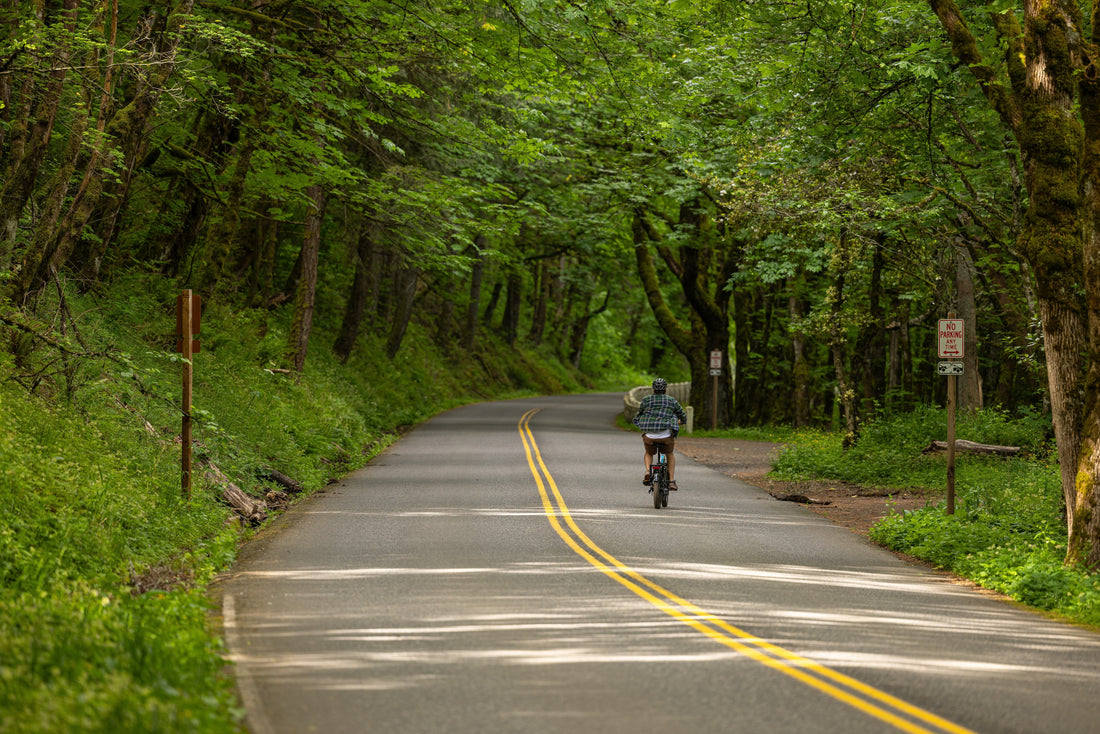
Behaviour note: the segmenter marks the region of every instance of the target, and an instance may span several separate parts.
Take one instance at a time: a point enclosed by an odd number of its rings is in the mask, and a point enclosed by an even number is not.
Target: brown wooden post
[[[185,498],[190,500],[191,496],[192,426],[191,422],[193,369],[192,368],[193,353],[192,334],[192,290],[184,290],[180,300],[183,371],[182,396],[182,471],[181,475],[182,491]]]
[[[714,375],[713,380],[711,422],[710,426],[712,431],[717,430],[717,420],[719,388],[719,375]]]
[[[717,428],[718,403],[719,389],[719,380],[722,373],[722,350],[712,349],[709,356],[710,364],[710,374],[712,377],[712,396],[710,430],[715,431]]]

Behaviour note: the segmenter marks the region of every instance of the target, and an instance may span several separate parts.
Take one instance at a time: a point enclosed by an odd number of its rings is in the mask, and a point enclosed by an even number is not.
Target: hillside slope
[[[286,325],[278,312],[233,309],[208,302],[202,321],[201,350],[194,358],[194,480],[190,498],[183,496],[180,479],[181,363],[173,348],[175,290],[171,283],[137,276],[114,283],[108,295],[42,294],[33,312],[0,307],[0,494],[5,510],[0,517],[0,701],[4,731],[39,732],[74,731],[209,732],[237,730],[239,717],[218,638],[209,630],[204,585],[232,561],[236,549],[260,519],[365,462],[405,428],[458,403],[524,394],[569,392],[590,388],[584,377],[547,355],[506,347],[485,334],[476,353],[450,351],[433,343],[415,323],[401,351],[390,361],[373,337],[364,337],[346,365],[331,356],[332,333],[318,326],[301,376],[282,369]],[[250,522],[226,505],[226,489],[237,486],[256,506]]]

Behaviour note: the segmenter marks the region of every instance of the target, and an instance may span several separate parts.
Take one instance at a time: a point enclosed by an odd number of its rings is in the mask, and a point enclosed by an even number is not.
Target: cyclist
[[[676,489],[674,447],[676,434],[681,423],[687,422],[686,414],[677,400],[667,394],[667,380],[658,377],[652,383],[653,393],[642,400],[633,422],[643,433],[644,454],[643,458],[645,469],[643,484],[649,486],[652,482],[650,471],[653,457],[659,446],[667,456],[671,491]]]

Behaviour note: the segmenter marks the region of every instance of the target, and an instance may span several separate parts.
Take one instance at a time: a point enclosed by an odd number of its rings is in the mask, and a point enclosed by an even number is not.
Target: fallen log
[[[303,492],[303,486],[295,480],[282,473],[277,470],[266,467],[263,471],[264,475],[268,478],[284,487],[287,491],[296,494]]]
[[[261,524],[267,517],[267,506],[263,501],[257,500],[249,496],[234,483],[215,465],[211,463],[206,465],[205,478],[220,489],[222,500],[234,510],[244,520],[254,526]]]
[[[772,495],[779,501],[788,501],[803,504],[830,505],[830,501],[811,498],[803,494],[797,493],[789,493],[785,494]]]
[[[1015,456],[1021,451],[1021,447],[983,444],[965,440],[955,440],[955,452],[1009,456]],[[949,449],[946,441],[933,441],[929,446],[922,450],[922,454],[945,452]]]

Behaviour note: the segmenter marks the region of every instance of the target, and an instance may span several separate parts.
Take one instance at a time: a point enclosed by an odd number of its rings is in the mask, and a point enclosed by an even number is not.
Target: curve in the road
[[[524,414],[519,421],[518,428],[530,469],[539,491],[546,516],[554,530],[571,549],[590,564],[663,612],[718,642],[863,712],[911,734],[975,734],[970,730],[841,673],[754,636],[705,611],[656,584],[599,547],[578,527],[543,460],[529,424],[531,419],[541,409],[535,408]]]

